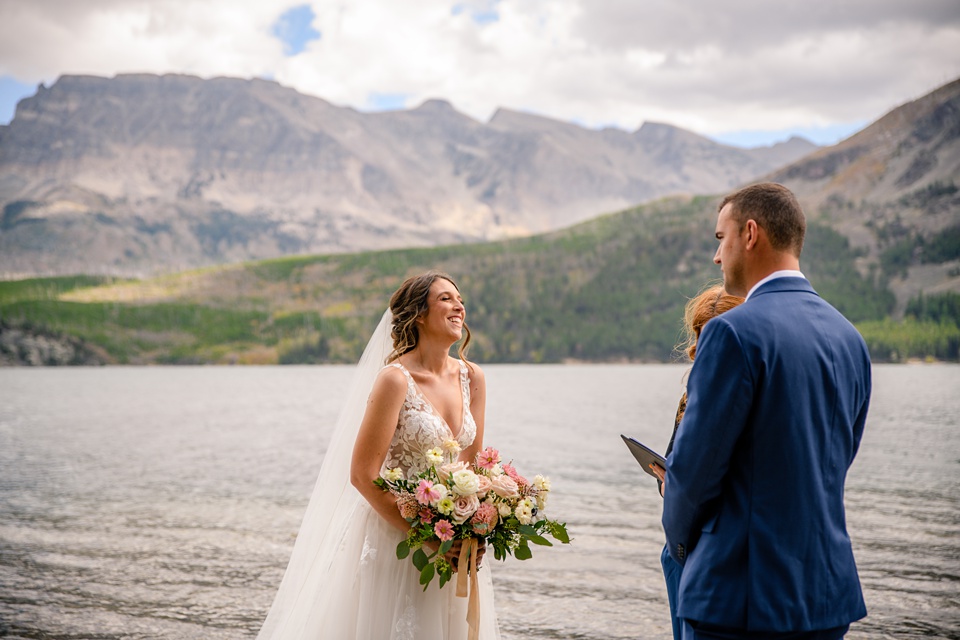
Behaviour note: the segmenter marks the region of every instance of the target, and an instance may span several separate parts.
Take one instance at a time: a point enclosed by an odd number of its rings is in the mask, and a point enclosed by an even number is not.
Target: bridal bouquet
[[[542,517],[550,487],[549,479],[539,475],[530,480],[520,475],[513,466],[502,462],[498,450],[489,447],[480,452],[472,463],[456,460],[461,447],[452,439],[426,453],[428,469],[414,477],[405,478],[402,469],[387,469],[375,483],[395,495],[400,513],[411,525],[408,535],[397,547],[397,557],[402,560],[412,554],[412,561],[420,572],[420,581],[425,590],[436,574],[441,587],[452,578],[453,568],[444,556],[451,548],[455,540],[464,540],[461,565],[467,550],[483,539],[499,560],[505,560],[508,554],[522,560],[533,557],[529,544],[552,546],[545,533],[562,543],[570,543],[565,524]],[[440,542],[438,551],[428,555],[422,545],[431,540]],[[466,576],[468,566],[460,566],[460,571]]]

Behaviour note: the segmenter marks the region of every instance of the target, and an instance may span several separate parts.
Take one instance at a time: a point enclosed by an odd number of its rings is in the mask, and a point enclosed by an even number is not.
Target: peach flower
[[[480,506],[479,498],[472,494],[468,496],[458,496],[454,501],[454,508],[451,517],[454,523],[459,525],[464,523],[477,511]]]

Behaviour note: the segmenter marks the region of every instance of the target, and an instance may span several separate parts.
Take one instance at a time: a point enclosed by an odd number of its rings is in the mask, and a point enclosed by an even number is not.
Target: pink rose
[[[493,491],[499,496],[503,498],[514,498],[519,496],[518,485],[514,479],[507,475],[495,476],[491,481]]]
[[[468,496],[458,496],[454,502],[454,508],[451,517],[454,523],[460,525],[467,521],[477,510],[480,506],[479,500],[474,493]]]
[[[492,532],[498,521],[498,510],[492,503],[483,502],[471,519],[471,523],[475,532],[481,535],[488,535]]]
[[[446,520],[439,520],[434,527],[434,532],[440,541],[447,541],[452,539],[454,535],[454,529],[452,524]]]
[[[463,470],[469,470],[469,465],[465,462],[459,461],[442,465],[441,467],[437,469],[437,473],[441,481],[446,484],[453,473]]]
[[[490,479],[486,476],[482,475],[478,475],[479,482],[479,486],[477,492],[477,496],[480,498],[484,498],[489,491],[490,491],[492,487],[492,483]]]

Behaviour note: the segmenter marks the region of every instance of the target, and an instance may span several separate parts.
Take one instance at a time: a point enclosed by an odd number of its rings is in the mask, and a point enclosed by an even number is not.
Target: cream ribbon
[[[479,634],[479,592],[477,572],[477,557],[478,543],[475,538],[467,538],[462,544],[458,562],[458,571],[456,597],[469,597],[467,619],[469,630],[468,640],[478,640]]]

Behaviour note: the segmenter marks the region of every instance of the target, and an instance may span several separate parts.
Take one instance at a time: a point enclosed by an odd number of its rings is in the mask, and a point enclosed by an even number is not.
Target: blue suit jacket
[[[746,303],[708,322],[699,340],[696,358],[688,380],[688,405],[667,463],[663,523],[671,556],[684,565],[679,596],[680,617],[750,631],[807,631],[842,626],[867,615],[846,527],[843,501],[844,479],[857,451],[864,428],[871,389],[870,361],[866,347],[857,330],[836,310],[820,298],[804,278],[790,277],[773,279],[757,289]]]

